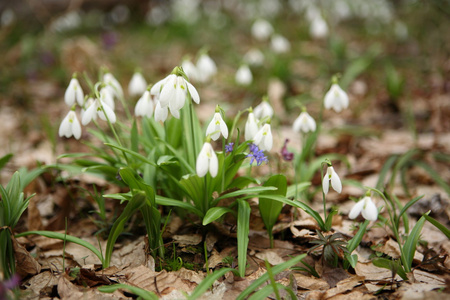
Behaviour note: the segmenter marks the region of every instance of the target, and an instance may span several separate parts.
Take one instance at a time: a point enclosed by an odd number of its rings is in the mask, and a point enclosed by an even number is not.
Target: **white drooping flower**
[[[95,100],[91,97],[89,97],[86,101],[82,109],[81,110],[81,119],[83,119],[83,116],[85,112],[89,107],[95,103]],[[97,118],[97,114],[96,114],[93,116],[93,120],[96,120]]]
[[[122,98],[123,96],[123,90],[120,84],[114,76],[110,73],[105,73],[103,77],[103,81],[106,85],[109,90],[110,90],[112,95],[113,95],[117,98]]]
[[[365,197],[356,203],[351,210],[349,214],[349,218],[354,219],[361,213],[363,217],[367,220],[372,221],[376,221],[378,216],[378,210],[376,206],[373,202],[371,198],[372,197],[366,196]]]
[[[330,89],[326,94],[324,98],[324,105],[326,109],[333,109],[338,113],[347,108],[349,104],[349,99],[347,93],[341,89],[339,85],[337,83],[333,83]]]
[[[332,166],[329,166],[325,175],[323,179],[322,184],[324,194],[327,194],[329,190],[329,185],[331,180],[331,185],[334,190],[339,193],[341,193],[342,189],[342,184],[340,179],[338,175]]]
[[[209,142],[205,142],[197,158],[196,167],[197,176],[202,177],[206,175],[208,171],[213,178],[217,176],[218,170],[218,159],[216,154],[212,146]]]
[[[112,108],[104,102],[98,98],[93,101],[95,102],[88,107],[87,107],[82,116],[82,125],[86,125],[91,122],[91,120],[98,116],[103,120],[107,121],[108,120],[108,118],[111,123],[115,123],[116,121],[116,116]]]
[[[178,67],[169,75],[163,79],[158,82],[151,88],[150,93],[158,97],[162,109],[168,107],[174,117],[179,118],[179,110],[184,106],[188,93],[194,102],[198,104],[200,103],[200,98],[198,93],[194,86],[187,81],[185,79],[183,76],[174,74],[182,71]]]
[[[263,126],[255,135],[253,140],[255,145],[257,145],[261,150],[265,151],[269,151],[272,149],[273,143],[273,137],[271,132],[271,128],[270,124],[267,123],[263,125]]]
[[[132,77],[129,83],[128,88],[128,94],[133,97],[133,96],[137,96],[141,95],[145,92],[147,87],[147,83],[143,75],[139,72],[135,72]]]
[[[310,26],[310,33],[313,38],[320,39],[324,38],[329,35],[328,34],[328,26],[324,19],[319,15],[316,16],[316,17],[312,19]]]
[[[107,105],[113,110],[115,110],[115,104],[113,96],[112,91],[111,89],[107,87],[103,87],[100,91],[100,97],[101,101],[105,103]]]
[[[259,50],[255,48],[248,50],[244,56],[244,61],[250,65],[255,66],[260,66],[262,65],[264,61],[264,57],[263,53]]]
[[[208,54],[204,53],[199,56],[199,57],[196,64],[197,73],[197,77],[198,81],[202,82],[206,82],[213,76],[217,73],[217,68],[215,63]]]
[[[248,115],[248,117],[247,121],[245,125],[245,140],[247,141],[249,140],[253,140],[259,129],[258,122],[253,112],[251,110]]]
[[[165,122],[168,116],[168,107],[161,107],[160,102],[158,101],[156,101],[154,117],[155,117],[155,121],[158,121]]]
[[[291,45],[288,39],[287,40],[284,36],[277,34],[276,34],[272,36],[271,41],[271,47],[274,52],[279,53],[285,53],[289,51],[291,47]]]
[[[257,119],[261,120],[265,118],[272,118],[272,117],[274,113],[273,109],[268,102],[269,101],[263,100],[259,105],[255,107],[253,111]]]
[[[305,133],[312,131],[310,132],[312,132],[316,130],[316,124],[315,120],[305,111],[302,111],[293,124],[293,129],[296,133],[301,131]]]
[[[64,137],[69,138],[73,135],[76,140],[80,139],[81,135],[81,127],[80,123],[77,118],[75,111],[71,110],[66,116],[61,123],[59,129],[59,136],[61,137],[66,136]]]
[[[246,65],[241,65],[237,71],[235,75],[235,79],[236,83],[243,86],[247,86],[251,84],[253,79],[253,77],[250,68]]]
[[[258,40],[263,41],[268,39],[272,34],[274,30],[272,25],[267,21],[263,19],[257,19],[253,24],[251,28],[251,30],[252,36]]]
[[[182,62],[181,66],[186,75],[188,76],[189,80],[197,81],[198,79],[198,72],[197,68],[191,60],[187,58],[185,58]]]
[[[84,94],[78,80],[74,77],[73,77],[70,82],[65,92],[64,98],[65,102],[68,106],[73,106],[76,100],[77,102],[81,107],[83,105],[84,99]]]
[[[222,118],[221,114],[216,109],[216,113],[215,113],[213,118],[209,124],[206,131],[206,136],[211,135],[211,139],[215,141],[220,137],[221,133],[225,139],[228,137],[228,129],[226,124]]]
[[[151,97],[150,93],[147,89],[136,104],[135,109],[135,115],[138,116],[146,116],[149,118],[151,118],[153,114],[153,110],[154,106],[153,101]]]

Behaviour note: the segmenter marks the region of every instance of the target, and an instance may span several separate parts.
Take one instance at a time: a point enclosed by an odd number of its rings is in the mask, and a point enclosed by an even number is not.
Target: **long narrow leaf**
[[[191,300],[195,300],[202,296],[205,293],[208,288],[210,288],[215,281],[220,278],[228,272],[232,271],[236,275],[238,274],[237,273],[235,269],[229,268],[224,268],[217,270],[203,279],[201,283],[197,286],[190,296],[186,299]]]
[[[440,223],[435,219],[431,217],[426,214],[424,214],[423,217],[437,228],[446,235],[449,240],[450,238],[450,231],[447,227]]]
[[[115,285],[103,286],[98,287],[98,291],[105,293],[112,293],[119,289],[122,289],[127,290],[145,300],[157,300],[159,299],[157,295],[150,291],[145,290],[141,288],[125,284],[113,284]]]
[[[222,216],[227,213],[231,213],[234,214],[234,212],[232,209],[225,207],[211,207],[206,213],[203,219],[202,223],[204,226],[218,219]]]
[[[238,207],[237,230],[238,252],[238,270],[241,277],[245,276],[246,265],[247,261],[247,251],[249,239],[249,234],[250,212],[250,206],[248,202],[242,199],[238,199]]]
[[[77,244],[86,248],[89,250],[98,257],[101,262],[103,263],[103,257],[100,251],[91,244],[88,242],[77,237],[76,237],[62,233],[55,232],[49,231],[27,231],[29,232],[25,232],[18,234],[15,235],[16,238],[35,234],[35,235],[39,235],[44,236],[50,238],[62,240],[66,240],[67,242],[71,242]]]
[[[244,290],[236,299],[238,300],[242,300],[244,299],[254,291],[258,287],[266,281],[269,280],[269,276],[267,272],[257,279],[253,281],[253,283]],[[288,261],[275,266],[272,268],[272,272],[275,276],[276,275],[300,262],[300,261],[306,257],[306,254],[303,254],[293,258]]]
[[[421,231],[426,220],[424,216],[422,216],[415,225],[407,238],[402,250],[402,255],[404,256],[404,260],[406,265],[402,266],[406,269],[404,270],[408,273],[411,272],[412,263],[415,253],[417,244]]]

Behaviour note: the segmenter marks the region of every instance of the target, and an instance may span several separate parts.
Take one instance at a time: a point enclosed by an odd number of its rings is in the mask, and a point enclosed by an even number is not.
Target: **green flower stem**
[[[222,141],[222,147],[223,161],[224,163],[222,165],[222,174],[221,187],[221,191],[224,191],[225,186],[225,170],[224,166],[225,160],[225,146],[226,140],[223,136]]]
[[[189,114],[191,131],[192,143],[193,150],[191,153],[191,155],[193,155],[194,168],[197,155],[198,154],[196,148],[195,132],[193,122],[194,124],[194,112],[192,100],[190,96],[189,94]]]
[[[109,138],[104,131],[99,125],[97,121],[97,120],[94,119],[92,120],[95,125],[99,131],[102,135],[105,141],[108,141],[109,139]],[[118,154],[115,150],[116,149],[112,148],[111,149],[113,152],[117,159],[118,160],[120,160],[120,156]]]
[[[327,217],[326,202],[326,198],[325,194],[323,190],[323,186],[322,186],[321,190],[322,190],[323,203],[324,213],[324,220],[326,223]],[[322,163],[321,168],[321,179],[323,180],[324,175],[323,172],[323,164],[325,163]],[[323,185],[323,181],[322,184]]]
[[[103,107],[103,105],[101,105],[102,112],[103,112],[106,118],[110,128],[117,142],[120,147],[124,147],[123,146],[117,133],[113,125],[109,119]],[[125,152],[123,150],[122,153],[126,161],[127,165],[129,165],[129,161],[127,156]]]

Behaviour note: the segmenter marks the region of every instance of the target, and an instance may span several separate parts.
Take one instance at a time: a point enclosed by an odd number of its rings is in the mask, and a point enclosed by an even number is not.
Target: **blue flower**
[[[230,142],[229,144],[225,145],[225,152],[228,153],[232,152],[233,150],[234,143]]]
[[[257,166],[259,166],[264,162],[268,163],[268,159],[265,155],[262,149],[261,151],[255,144],[249,144],[248,143],[250,152],[246,157],[247,157],[251,158],[250,165],[256,160]]]

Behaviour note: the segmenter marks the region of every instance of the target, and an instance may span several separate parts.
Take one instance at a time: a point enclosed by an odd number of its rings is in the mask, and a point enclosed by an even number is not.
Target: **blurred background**
[[[14,160],[18,166],[30,164],[37,159],[47,163],[53,160],[53,154],[70,149],[70,142],[58,150],[58,127],[67,110],[63,100],[65,90],[74,72],[78,72],[81,84],[87,95],[88,87],[82,76],[97,80],[102,68],[107,68],[126,89],[135,70],[140,69],[148,83],[154,83],[166,76],[176,66],[188,58],[195,63],[200,53],[207,52],[217,66],[218,73],[206,82],[191,80],[199,91],[203,103],[197,109],[201,119],[210,118],[215,105],[220,104],[231,118],[236,112],[258,104],[266,94],[276,112],[276,124],[288,129],[300,111],[299,105],[306,105],[311,115],[317,116],[325,93],[328,89],[332,75],[339,74],[341,87],[350,94],[350,108],[339,115],[332,112],[325,114],[330,131],[338,124],[347,126],[353,135],[369,133],[356,130],[360,125],[380,133],[390,129],[406,131],[417,142],[417,135],[430,133],[433,146],[441,143],[439,137],[450,130],[450,0],[320,0],[256,0],[250,1],[222,0],[123,1],[115,0],[1,0],[0,5],[0,117],[3,127],[0,133],[0,156],[9,153],[26,153]],[[243,64],[248,65],[253,76],[251,83],[241,84],[235,80],[236,71]],[[128,97],[132,107],[138,98]]]

